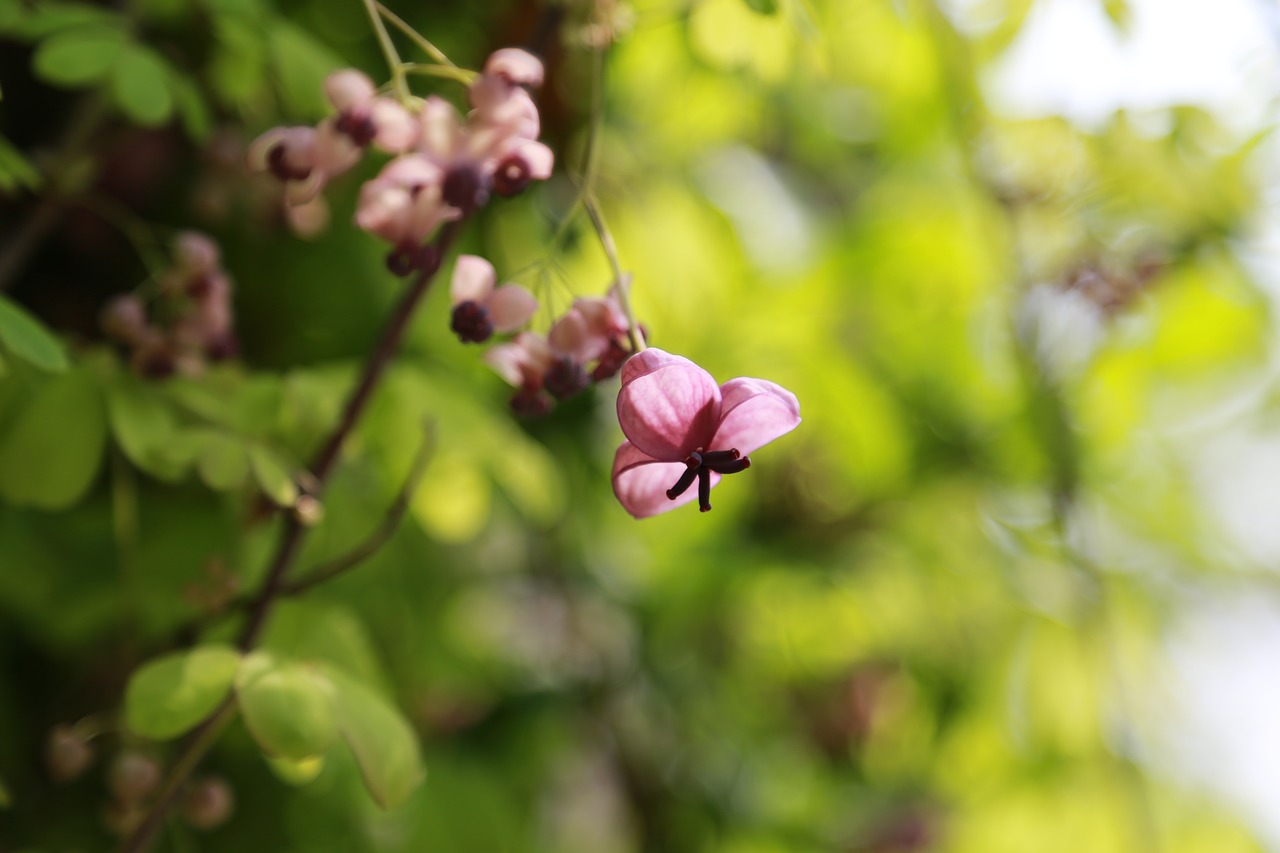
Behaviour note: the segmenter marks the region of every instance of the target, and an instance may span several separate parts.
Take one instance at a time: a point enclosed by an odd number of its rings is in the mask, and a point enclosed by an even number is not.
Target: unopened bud
[[[161,768],[154,758],[139,752],[127,751],[117,755],[109,768],[107,781],[108,787],[121,803],[129,804],[139,802],[155,792],[161,782]]]
[[[140,803],[115,801],[109,804],[103,813],[103,822],[108,831],[117,836],[122,837],[130,834],[140,825],[146,815],[146,810]]]
[[[122,342],[127,343],[137,341],[147,327],[146,311],[141,299],[132,292],[111,298],[104,306],[100,315],[100,323],[105,333]]]
[[[213,829],[224,823],[231,816],[234,806],[234,796],[230,787],[224,780],[218,777],[207,777],[194,782],[183,803],[183,815],[187,822],[196,829],[205,830]]]
[[[94,749],[87,739],[77,734],[72,727],[65,725],[57,725],[50,730],[46,746],[46,763],[51,779],[60,782],[66,782],[77,778],[88,768],[94,757]]]
[[[311,527],[320,523],[324,516],[324,508],[322,503],[313,496],[304,494],[298,498],[293,507],[294,514],[300,524],[306,527]]]

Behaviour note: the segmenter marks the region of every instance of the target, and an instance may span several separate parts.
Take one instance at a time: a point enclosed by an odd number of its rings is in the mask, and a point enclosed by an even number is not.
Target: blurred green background
[[[225,826],[200,833],[175,818],[158,843],[169,851],[592,851],[951,851],[955,853],[1261,850],[1257,810],[1186,767],[1178,747],[1204,735],[1177,721],[1185,698],[1207,688],[1180,680],[1168,643],[1181,619],[1220,593],[1271,601],[1270,558],[1240,543],[1239,525],[1266,528],[1275,493],[1246,492],[1224,510],[1202,451],[1231,428],[1265,439],[1276,430],[1270,307],[1253,254],[1266,209],[1268,123],[1244,128],[1201,104],[1109,112],[1094,122],[997,110],[989,81],[1036,10],[1032,0],[655,0],[537,3],[436,1],[392,7],[460,65],[476,68],[493,48],[541,40],[549,78],[538,99],[558,175],[515,200],[491,203],[460,242],[539,295],[541,330],[577,296],[604,293],[610,270],[584,215],[551,241],[574,196],[596,88],[590,43],[611,27],[618,39],[606,52],[596,187],[652,344],[692,358],[718,378],[767,377],[798,395],[805,423],[715,490],[715,508],[632,521],[610,494],[616,379],[532,422],[507,412],[508,388],[448,332],[448,298],[437,286],[344,455],[299,568],[348,552],[383,520],[430,422],[435,452],[402,526],[367,564],[280,607],[265,644],[279,653],[332,664],[375,688],[409,719],[423,749],[427,778],[402,809],[379,810],[346,751],[333,748],[314,782],[294,786],[276,777],[240,721],[231,724],[200,768],[228,780],[237,804]],[[117,717],[126,680],[144,660],[191,642],[217,596],[256,588],[279,527],[263,519],[249,451],[299,471],[327,433],[401,286],[383,268],[384,247],[349,224],[357,191],[382,161],[374,156],[328,191],[334,219],[324,236],[303,242],[282,226],[275,185],[244,173],[243,146],[267,127],[322,118],[324,74],[347,65],[388,77],[361,3],[330,0],[132,0],[107,6],[0,0],[0,291],[64,340],[71,368],[52,372],[0,347],[0,781],[0,850],[87,851],[112,847],[106,769],[124,751],[166,760],[175,746],[136,738]],[[197,377],[141,381],[97,328],[103,301],[140,284],[177,229],[213,234],[233,281],[241,358]],[[44,755],[50,728],[88,719],[97,761],[74,781],[54,782]],[[150,74],[127,73],[53,40],[96,27],[120,28]],[[1125,2],[1081,0],[1123,40],[1133,24]],[[415,91],[461,99],[458,86],[415,78]],[[184,443],[220,449],[183,462],[161,452]],[[1201,629],[1212,637],[1236,619],[1229,607]],[[1280,676],[1264,654],[1245,681]]]

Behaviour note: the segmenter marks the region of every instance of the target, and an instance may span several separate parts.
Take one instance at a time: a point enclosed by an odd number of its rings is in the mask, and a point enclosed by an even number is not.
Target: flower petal
[[[489,298],[487,305],[491,321],[496,332],[503,333],[514,331],[525,325],[537,310],[537,300],[526,288],[517,284],[505,284],[496,289]]]
[[[317,195],[300,204],[286,204],[285,209],[287,221],[292,229],[298,236],[308,239],[315,237],[327,229],[330,217],[329,205],[323,196]]]
[[[485,74],[497,76],[512,84],[520,85],[541,86],[543,82],[544,70],[542,62],[536,57],[521,48],[504,48],[496,51],[488,57],[483,70]]]
[[[370,114],[376,128],[375,144],[382,150],[391,153],[400,153],[406,151],[416,143],[419,130],[419,124],[416,118],[397,102],[391,99],[378,97],[373,99],[370,105]]]
[[[582,356],[584,348],[588,341],[589,330],[585,319],[578,310],[571,308],[568,312],[560,317],[552,326],[548,334],[548,340],[552,348],[559,354],[569,356],[580,364],[588,360]]]
[[[456,305],[466,301],[472,301],[478,304],[484,304],[494,289],[496,275],[493,267],[486,259],[472,255],[460,255],[456,261],[451,284],[452,303]]]
[[[674,500],[667,498],[666,491],[674,485],[687,468],[682,462],[665,462],[653,459],[628,441],[624,441],[616,453],[612,475],[612,483],[615,495],[625,510],[637,519],[659,514],[691,502],[696,499],[698,490],[696,486],[688,489]],[[718,483],[721,476],[713,472],[710,476],[712,488]]]
[[[376,88],[370,78],[360,71],[353,69],[343,69],[329,74],[324,81],[324,89],[331,104],[340,112],[362,106],[374,97]]]
[[[549,147],[539,142],[526,142],[519,147],[518,152],[528,166],[530,178],[536,180],[546,180],[551,176],[554,165],[554,154]]]
[[[766,380],[742,377],[727,381],[720,389],[723,400],[719,426],[709,448],[716,450],[736,449],[745,456],[792,430],[800,423],[799,405],[796,397],[784,388]]]
[[[720,419],[721,401],[720,390],[709,373],[687,359],[651,348],[629,358],[623,368],[622,383],[617,402],[619,422],[626,437],[641,450],[658,460],[681,462],[695,449],[709,445]]]

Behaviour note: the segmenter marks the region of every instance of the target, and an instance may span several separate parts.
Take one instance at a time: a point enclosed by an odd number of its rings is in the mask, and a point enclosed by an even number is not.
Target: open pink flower
[[[770,381],[738,377],[718,387],[709,373],[685,358],[650,348],[630,358],[624,366],[617,406],[619,421],[626,438],[616,453],[612,475],[613,491],[624,508],[637,519],[659,514],[693,500],[692,484],[698,482],[697,495],[702,512],[711,510],[709,491],[724,475],[737,473],[750,467],[749,453],[794,429],[801,422],[796,396]]]
[[[509,384],[516,388],[517,392],[510,402],[511,408],[518,414],[526,416],[544,415],[554,403],[544,388],[544,378],[556,361],[556,357],[546,339],[537,333],[525,331],[517,335],[513,341],[492,347],[483,355],[483,360]]]
[[[505,284],[496,288],[496,274],[492,264],[479,256],[461,255],[456,262],[451,285],[451,294],[454,307],[450,326],[463,342],[484,342],[496,332],[503,333],[515,331],[528,322],[537,309],[537,301],[527,289],[517,284]]]

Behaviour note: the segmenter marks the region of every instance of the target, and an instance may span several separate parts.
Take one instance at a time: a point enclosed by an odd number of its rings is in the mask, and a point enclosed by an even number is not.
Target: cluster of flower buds
[[[133,367],[138,374],[152,378],[161,378],[175,373],[198,374],[203,370],[207,361],[219,361],[234,356],[238,346],[233,330],[232,289],[230,280],[221,266],[218,245],[206,235],[186,231],[177,237],[174,248],[174,266],[159,277],[159,293],[149,306],[137,292],[116,296],[106,304],[101,315],[101,324],[107,334],[129,348]]]
[[[544,79],[541,61],[523,50],[508,48],[493,53],[467,90],[471,110],[464,118],[450,102],[435,95],[406,105],[377,94],[373,83],[362,73],[349,69],[333,73],[326,82],[326,92],[337,113],[314,127],[275,128],[249,146],[249,168],[270,172],[284,183],[286,208],[290,222],[302,234],[316,233],[328,220],[328,209],[320,193],[329,179],[353,167],[370,144],[397,156],[362,187],[355,220],[360,228],[392,244],[387,266],[398,275],[435,268],[439,261],[425,244],[440,224],[467,216],[486,203],[492,193],[512,197],[533,181],[549,178],[554,160],[552,150],[536,141],[540,133],[540,114],[526,87],[538,87]]]
[[[546,335],[531,331],[522,331],[512,340],[492,347],[483,358],[504,380],[517,389],[510,406],[515,412],[528,417],[548,413],[555,400],[564,400],[577,394],[594,382],[603,381],[615,375],[632,352],[628,338],[629,324],[620,304],[616,286],[606,297],[578,298],[567,312],[556,320]],[[538,301],[520,284],[496,285],[496,272],[488,260],[465,254],[456,261],[451,284],[452,309],[451,328],[463,343],[482,343],[497,333],[510,333],[521,329],[535,313]]]

